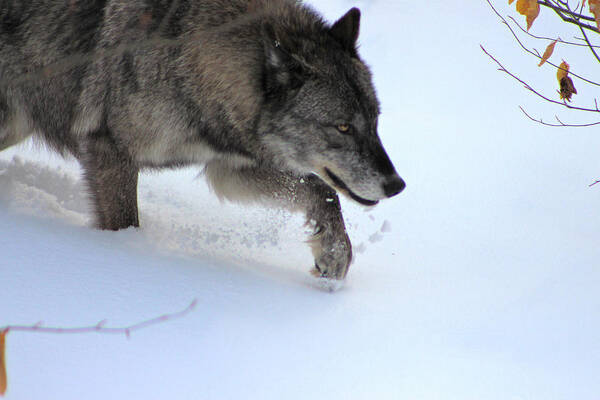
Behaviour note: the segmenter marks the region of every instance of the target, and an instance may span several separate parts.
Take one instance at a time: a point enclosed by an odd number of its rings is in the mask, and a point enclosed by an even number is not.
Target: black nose
[[[404,181],[400,177],[396,175],[394,176],[387,182],[383,185],[384,192],[387,197],[392,197],[400,193],[405,189],[406,185]]]

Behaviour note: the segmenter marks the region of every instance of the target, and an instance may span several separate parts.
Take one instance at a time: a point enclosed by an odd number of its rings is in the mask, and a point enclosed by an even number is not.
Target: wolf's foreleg
[[[137,194],[138,168],[126,153],[119,148],[107,130],[90,133],[84,140],[83,151],[80,158],[91,199],[96,213],[97,225],[100,229],[115,230],[126,228],[131,226],[138,227],[139,223],[138,219]]]
[[[309,241],[315,260],[314,274],[320,277],[342,279],[346,276],[352,257],[351,243],[347,235],[338,197],[336,192],[315,175],[297,177],[278,171],[256,167],[233,168],[221,162],[212,162],[206,166],[206,175],[211,186],[219,197],[234,201],[258,202],[272,204],[293,211],[300,211],[305,214],[307,223],[314,228],[314,233]]]

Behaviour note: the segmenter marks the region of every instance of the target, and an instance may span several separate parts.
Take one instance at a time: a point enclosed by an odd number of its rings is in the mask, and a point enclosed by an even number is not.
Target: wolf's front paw
[[[330,226],[326,227],[319,227],[315,235],[311,238],[310,243],[315,261],[315,268],[311,273],[317,277],[340,280],[344,279],[348,271],[352,258],[352,252],[351,243],[343,225],[335,227]]]

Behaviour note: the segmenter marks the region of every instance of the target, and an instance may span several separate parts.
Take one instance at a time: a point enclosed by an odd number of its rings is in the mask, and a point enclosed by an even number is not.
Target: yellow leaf
[[[568,72],[570,67],[568,63],[567,63],[563,60],[560,65],[558,70],[557,71],[557,79],[560,83],[560,80],[568,75]]]
[[[508,0],[509,5],[513,3],[515,1],[513,0]]]
[[[590,12],[594,15],[595,19],[598,29],[600,29],[600,0],[590,0],[588,1]]]
[[[7,386],[7,378],[5,360],[5,338],[8,330],[3,330],[0,334],[0,396],[3,396],[5,394]]]
[[[554,50],[554,48],[557,42],[557,40],[554,40],[553,42],[548,45],[546,49],[538,66],[542,66],[548,59],[552,54]]]
[[[560,99],[564,99],[570,101],[573,94],[578,94],[571,79],[568,75],[569,65],[563,60],[557,72],[557,79],[559,83],[559,89]]]
[[[527,26],[528,31],[539,14],[540,10],[539,5],[536,0],[517,0],[516,8],[519,13],[526,16]]]

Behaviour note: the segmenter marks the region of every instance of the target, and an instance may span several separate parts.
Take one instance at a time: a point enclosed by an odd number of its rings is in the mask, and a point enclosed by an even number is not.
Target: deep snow
[[[600,188],[587,186],[600,176],[598,157],[600,137],[595,130],[553,130],[528,122],[516,108],[519,103],[550,118],[554,113],[500,73],[478,48],[481,41],[514,68],[535,64],[519,51],[484,2],[466,10],[443,0],[428,3],[332,0],[314,3],[331,21],[355,4],[363,10],[361,52],[373,69],[383,108],[379,133],[407,186],[405,193],[368,211],[343,200],[343,208],[357,255],[344,288],[334,294],[319,290],[309,273],[312,263],[301,217],[256,206],[221,204],[208,190],[197,168],[141,175],[140,187],[141,229],[102,233],[89,228],[89,213],[76,162],[60,160],[28,143],[0,153],[0,324],[88,325],[107,318],[109,325],[125,325],[183,308],[197,298],[198,308],[187,316],[125,336],[103,335],[56,335],[14,332],[7,337],[8,399],[359,399],[599,399],[600,393],[599,282]]]

